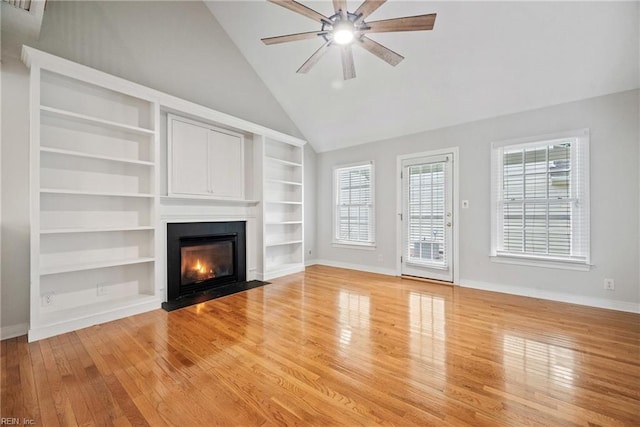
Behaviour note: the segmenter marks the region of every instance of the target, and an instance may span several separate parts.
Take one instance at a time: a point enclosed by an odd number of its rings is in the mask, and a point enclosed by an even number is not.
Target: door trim
[[[396,165],[396,275],[401,277],[402,269],[400,258],[403,254],[402,245],[402,224],[400,220],[400,215],[403,211],[402,206],[402,182],[401,178],[402,166],[403,161],[415,158],[447,154],[451,154],[453,159],[453,166],[452,171],[453,181],[452,195],[453,217],[453,233],[452,237],[453,247],[453,284],[459,284],[459,220],[460,213],[459,194],[459,147],[447,148],[423,152],[400,155],[397,156]]]

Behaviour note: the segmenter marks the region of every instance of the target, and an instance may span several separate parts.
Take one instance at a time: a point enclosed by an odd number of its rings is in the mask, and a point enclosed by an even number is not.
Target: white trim
[[[315,264],[319,265],[323,265],[333,267],[342,268],[379,274],[391,276],[399,276],[394,269],[385,268],[379,267],[374,267],[366,265],[347,263],[324,259],[316,259]]]
[[[453,284],[459,283],[459,230],[460,218],[459,187],[460,183],[459,172],[460,159],[459,150],[459,146],[433,150],[423,152],[397,155],[396,174],[396,267],[395,275],[400,276],[402,272],[402,264],[399,258],[403,255],[402,244],[402,229],[401,214],[403,210],[402,201],[402,181],[400,177],[402,170],[402,164],[404,160],[420,157],[425,157],[451,154],[453,167],[452,173],[453,177],[453,192],[452,196],[453,216],[453,256],[452,260],[453,274]]]
[[[3,340],[20,336],[28,334],[28,323],[21,323],[19,324],[7,326],[3,326],[0,330],[0,340]]]
[[[640,313],[640,303],[635,303],[626,301],[612,300],[601,298],[578,295],[517,286],[503,285],[471,280],[462,279],[460,286],[474,289],[542,299],[606,309],[635,313]]]
[[[491,148],[494,149],[509,146],[514,146],[514,148],[523,148],[515,146],[522,145],[527,145],[536,146],[542,143],[553,143],[553,142],[567,139],[584,138],[589,138],[590,134],[589,128],[582,128],[580,129],[576,129],[554,133],[532,136],[496,141],[491,143]]]
[[[334,241],[331,243],[332,247],[348,249],[365,250],[372,251],[376,249],[376,243],[362,243],[343,241]]]
[[[101,312],[97,314],[77,318],[73,318],[57,323],[51,323],[47,325],[29,329],[28,334],[28,341],[31,342],[47,338],[61,334],[96,325],[143,313],[161,308],[161,303],[160,298],[154,298],[150,300],[139,304],[134,304],[112,310]]]
[[[499,254],[494,256],[490,256],[490,260],[493,262],[499,263],[537,267],[561,269],[580,271],[590,271],[591,265],[581,262],[566,260],[547,258],[541,258],[503,254]]]
[[[316,259],[311,259],[309,260],[305,260],[304,265],[305,263],[305,267],[307,267],[318,264],[318,260]]]
[[[256,205],[261,201],[257,200],[235,199],[229,199],[194,195],[192,196],[172,195],[174,196],[159,196],[160,204],[165,205],[226,205],[230,206],[243,205]]]
[[[256,274],[256,277],[262,277],[257,280],[266,281],[297,273],[304,272],[305,268],[304,263],[295,263],[297,264],[288,265],[270,270],[262,273],[263,274]]]
[[[186,213],[177,213],[173,214],[165,213],[160,213],[160,220],[162,221],[182,223],[197,222],[203,221],[204,222],[218,222],[241,221],[246,221],[249,219],[256,219],[256,215],[238,214],[235,215],[231,214],[225,214],[221,215],[205,213],[196,213],[192,214]]]

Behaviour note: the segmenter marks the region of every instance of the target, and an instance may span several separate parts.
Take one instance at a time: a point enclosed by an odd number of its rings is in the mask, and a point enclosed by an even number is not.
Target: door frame
[[[402,268],[400,259],[403,254],[402,241],[402,222],[400,218],[403,211],[402,188],[402,183],[401,174],[403,161],[415,158],[451,154],[453,167],[452,169],[453,185],[452,191],[453,225],[452,242],[453,248],[452,255],[453,265],[453,284],[458,286],[459,282],[459,218],[460,214],[459,191],[459,147],[452,147],[422,152],[398,155],[396,162],[396,272],[397,276],[401,276],[402,272]]]

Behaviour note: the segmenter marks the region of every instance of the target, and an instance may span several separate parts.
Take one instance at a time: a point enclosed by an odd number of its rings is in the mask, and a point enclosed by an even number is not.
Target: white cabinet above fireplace
[[[200,122],[169,114],[167,126],[168,154],[168,195],[180,197],[195,197],[240,200],[244,199],[244,138],[242,134],[219,128]]]

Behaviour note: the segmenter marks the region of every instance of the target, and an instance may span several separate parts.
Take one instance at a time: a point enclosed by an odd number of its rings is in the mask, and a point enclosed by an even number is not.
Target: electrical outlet
[[[468,209],[469,207],[469,201],[467,200],[462,200],[461,205],[463,209]]]
[[[312,250],[310,248],[308,251],[309,256],[310,255],[312,254]]]
[[[106,296],[108,293],[108,288],[105,283],[101,283],[96,285],[97,292],[97,296]]]
[[[604,281],[604,289],[609,290],[613,290],[615,289],[614,284],[614,279],[609,278],[605,278]]]
[[[379,262],[383,262],[384,260],[383,255],[381,254],[378,255],[378,260]]]
[[[50,293],[49,293],[42,295],[42,306],[52,306],[54,303],[54,295],[56,295],[52,292]]]

